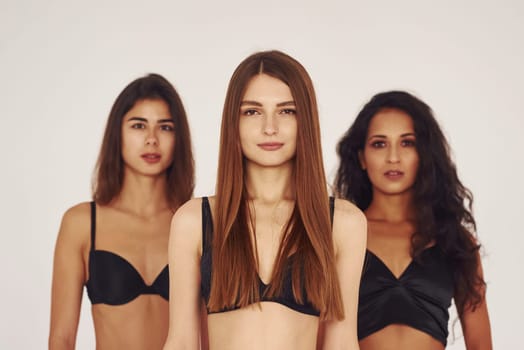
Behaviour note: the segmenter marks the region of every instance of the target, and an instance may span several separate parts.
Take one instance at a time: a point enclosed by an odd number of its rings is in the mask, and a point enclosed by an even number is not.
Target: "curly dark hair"
[[[382,109],[397,109],[406,113],[412,118],[416,137],[416,149],[419,156],[419,166],[417,176],[413,186],[415,215],[415,230],[411,239],[411,256],[416,260],[425,247],[434,242],[442,249],[454,270],[455,302],[460,316],[467,309],[474,310],[483,300],[485,283],[479,271],[480,264],[479,253],[480,245],[476,236],[476,224],[472,212],[473,195],[462,183],[458,177],[455,165],[450,156],[450,149],[445,137],[433,115],[431,108],[421,100],[404,91],[390,91],[376,94],[363,108],[337,145],[337,152],[340,159],[340,164],[336,174],[334,190],[336,196],[350,200],[362,210],[367,209],[372,200],[372,187],[366,171],[362,169],[357,155],[364,147],[370,121]]]

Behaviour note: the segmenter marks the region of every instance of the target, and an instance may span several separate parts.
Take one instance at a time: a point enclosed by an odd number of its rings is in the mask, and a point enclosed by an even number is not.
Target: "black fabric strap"
[[[95,245],[96,225],[96,203],[93,201],[90,202],[91,208],[91,251],[94,251],[95,249]]]
[[[203,250],[207,249],[211,243],[210,231],[212,230],[212,226],[211,215],[211,211],[208,199],[208,197],[202,197],[202,246]]]
[[[329,198],[330,214],[331,224],[333,224],[334,210],[334,206],[335,198],[331,196]]]

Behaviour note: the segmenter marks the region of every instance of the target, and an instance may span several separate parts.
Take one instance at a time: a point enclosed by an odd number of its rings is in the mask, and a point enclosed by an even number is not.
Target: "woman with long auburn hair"
[[[467,349],[492,349],[489,320],[485,296],[485,284],[482,272],[475,221],[471,211],[472,194],[459,180],[455,166],[451,158],[448,144],[429,106],[411,94],[401,91],[390,91],[377,94],[365,105],[338,144],[340,162],[334,186],[336,195],[350,200],[365,212],[368,222],[367,256],[360,287],[358,317],[358,333],[360,348],[364,350],[413,349],[444,349],[447,345],[449,309],[453,298],[457,309]]]
[[[358,286],[364,257],[366,223],[363,214],[346,200],[329,200],[322,159],[318,113],[313,85],[304,67],[293,58],[278,50],[254,53],[239,64],[230,81],[223,110],[216,191],[215,197],[194,199],[183,205],[172,219],[169,249],[171,291],[169,336],[164,349],[197,349],[201,346],[213,350],[267,349],[278,350],[298,349],[333,348],[357,349],[356,322]],[[320,320],[325,327],[322,339],[317,339]]]
[[[157,74],[150,74],[132,81],[118,96],[110,112],[95,173],[93,188],[93,201],[79,204],[69,209],[63,217],[55,248],[49,343],[49,350],[74,349],[84,284],[91,302],[97,349],[161,349],[167,336],[168,326],[169,273],[167,263],[169,224],[175,210],[192,196],[194,185],[194,167],[188,123],[182,102],[174,87],[163,77]]]

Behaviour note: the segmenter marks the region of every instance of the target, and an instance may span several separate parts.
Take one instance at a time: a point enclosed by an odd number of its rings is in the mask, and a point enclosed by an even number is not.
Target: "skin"
[[[241,145],[246,161],[246,185],[256,216],[256,238],[259,261],[259,277],[266,282],[270,281],[282,234],[282,228],[291,215],[294,203],[294,185],[291,177],[296,149],[297,120],[293,98],[288,86],[274,78],[262,74],[254,77],[248,85],[240,111],[241,115],[239,126]],[[275,302],[263,302],[232,311],[207,315],[208,334],[203,335],[211,350],[313,349],[317,346],[318,317],[299,313]],[[199,326],[201,322],[200,261],[202,252],[201,199],[193,199],[182,206],[173,217],[169,247],[169,260],[174,268],[170,270],[170,281],[175,288],[170,288],[170,326],[168,338],[164,349],[199,349]],[[358,349],[356,330],[356,320],[358,289],[366,242],[366,224],[364,215],[354,206],[347,201],[337,200],[335,205],[333,237],[346,319],[327,323],[324,340],[320,347],[326,349]],[[215,211],[215,199],[210,197],[211,211]]]
[[[122,155],[125,165],[124,182],[120,195],[107,205],[97,205],[96,236],[96,249],[110,251],[126,259],[139,273],[147,285],[151,284],[166,265],[169,228],[172,212],[166,198],[166,169],[173,160],[173,147],[175,139],[173,124],[166,103],[160,100],[141,100],[124,117],[122,125]],[[56,243],[54,262],[49,349],[74,349],[84,285],[89,278],[88,266],[90,246],[90,203],[81,203],[69,209],[64,215]],[[96,304],[91,307],[96,337],[96,349],[161,349],[167,335],[168,313],[168,302],[158,295],[141,295],[128,303],[116,306]],[[153,154],[160,158],[152,163],[142,158],[144,154]]]
[[[382,261],[398,279],[411,262],[410,249],[411,245],[410,238],[415,229],[412,188],[417,176],[419,157],[415,147],[416,139],[412,118],[407,114],[397,109],[387,109],[377,113],[370,122],[364,150],[359,155],[361,165],[367,172],[373,187],[373,196],[371,204],[365,212],[368,222],[368,231],[367,248],[382,260]],[[361,340],[360,345],[361,350],[416,349],[443,350],[444,345],[426,333],[405,325],[394,324],[386,327]],[[460,319],[467,349],[492,349],[489,319],[486,305],[484,301],[475,311],[468,309]],[[390,173],[391,169],[401,173]]]

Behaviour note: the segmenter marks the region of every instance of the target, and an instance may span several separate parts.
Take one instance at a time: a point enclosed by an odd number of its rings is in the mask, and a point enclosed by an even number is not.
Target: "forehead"
[[[289,86],[282,81],[266,74],[258,74],[250,79],[246,87],[246,90],[243,97],[243,100],[254,101],[269,100],[288,101],[292,101],[293,97]]]
[[[124,115],[124,119],[128,119],[133,117],[152,118],[156,118],[169,119],[171,118],[170,114],[169,107],[165,101],[161,99],[144,99],[142,100],[138,100],[128,112]]]
[[[368,135],[380,135],[391,136],[409,133],[414,133],[413,121],[410,115],[409,115],[403,111],[396,109],[384,109],[375,114],[371,120],[368,129]]]

